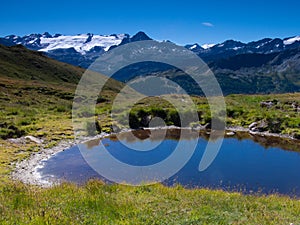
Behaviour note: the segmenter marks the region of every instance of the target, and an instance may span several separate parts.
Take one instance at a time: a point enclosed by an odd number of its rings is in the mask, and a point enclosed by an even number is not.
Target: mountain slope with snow
[[[21,37],[13,35],[5,37],[4,39],[11,42],[15,44],[20,44],[30,49],[36,50],[44,52],[47,52],[59,49],[66,49],[73,48],[79,53],[83,55],[97,46],[107,52],[111,46],[119,45],[123,39],[128,37],[128,34],[110,35],[96,35],[88,33],[89,34],[69,35],[64,35],[58,34],[52,35],[47,32],[43,34],[32,34]]]
[[[189,49],[205,61],[214,73],[225,95],[235,93],[272,93],[300,91],[300,36],[296,36],[283,39],[275,38],[276,39],[266,38],[256,41],[245,43],[233,40],[228,40],[222,43],[211,45],[202,45],[196,44],[186,45],[185,48]],[[118,46],[136,41],[151,40],[144,32],[139,32],[131,37],[127,34],[111,35],[79,34],[80,35],[64,35],[58,34],[52,35],[48,33],[40,34],[32,34],[22,37],[11,35],[0,39],[0,43],[7,46],[18,45],[22,45],[31,50],[40,51],[36,54],[44,54],[60,61],[82,67],[87,68],[102,54]],[[190,94],[201,95],[201,91],[197,90],[197,85],[192,82],[186,75],[174,68],[170,68],[165,65],[160,65],[150,62],[134,65],[116,74],[116,79],[125,82],[137,76],[146,76],[152,74],[160,74],[182,85]]]
[[[118,35],[105,36],[89,34],[80,34],[82,35],[70,36],[66,36],[62,35],[57,37],[41,37],[40,39],[40,43],[42,48],[38,50],[41,51],[47,52],[52,50],[73,48],[78,52],[82,54],[85,54],[93,48],[98,47],[100,47],[104,49],[104,51],[108,51],[111,46],[120,44],[126,35],[122,34]]]
[[[34,34],[26,35],[22,37],[14,35],[10,35],[0,39],[0,44],[7,46],[22,45],[29,49],[43,52],[47,55],[57,60],[78,66],[86,68],[98,57],[105,52],[117,46],[132,42],[144,40],[152,40],[143,32],[139,32],[131,37],[127,34],[120,34],[102,35],[90,34],[66,35],[58,34],[52,35],[47,32],[41,34]]]
[[[285,38],[284,43],[285,45],[289,45],[294,43],[298,41],[300,41],[300,36],[297,36],[292,38],[286,39]]]
[[[43,34],[32,34],[21,37],[20,36],[10,35],[0,39],[0,44],[10,46],[20,44],[29,49],[43,52],[47,55],[55,59],[68,63],[86,68],[98,57],[105,52],[120,45],[126,44],[132,42],[144,40],[153,40],[143,32],[139,32],[132,36],[125,34],[98,35],[94,34],[63,35],[59,34],[52,35],[46,32]],[[300,47],[300,36],[296,36],[283,39],[275,38],[276,39],[266,38],[261,40],[245,43],[233,40],[228,40],[222,43],[216,44],[208,44],[200,45],[196,43],[194,44],[184,46],[189,49],[202,58],[205,62],[209,63],[243,54],[268,54],[285,51],[291,49],[295,49]]]

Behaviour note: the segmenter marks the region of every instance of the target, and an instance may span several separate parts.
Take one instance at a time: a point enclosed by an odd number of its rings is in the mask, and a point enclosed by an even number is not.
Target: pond
[[[300,150],[299,146],[299,142],[293,142],[277,138],[252,136],[247,133],[236,133],[234,136],[225,138],[217,156],[210,166],[205,171],[199,171],[199,163],[203,155],[206,146],[208,142],[208,136],[205,132],[200,134],[196,139],[197,143],[195,151],[188,162],[174,175],[162,183],[169,186],[180,184],[187,188],[195,188],[206,187],[216,189],[222,189],[228,191],[239,191],[245,193],[260,193],[264,194],[277,193],[292,196],[300,197],[300,153],[295,150]],[[76,146],[58,153],[47,160],[43,162],[43,167],[38,170],[43,180],[64,180],[81,184],[92,178],[98,178],[108,183],[112,183],[100,175],[90,167],[82,155],[82,151],[88,151],[88,154],[92,155],[102,150],[96,147],[102,144],[112,156],[125,163],[136,166],[142,166],[151,165],[159,162],[168,157],[173,152],[177,145],[180,134],[180,129],[168,129],[166,132],[166,137],[162,138],[161,131],[157,130],[147,130],[135,131],[134,135],[139,138],[132,140],[130,133],[125,133],[87,142],[82,145],[81,150]],[[152,151],[134,151],[132,148],[140,145],[150,147],[156,146]],[[188,142],[195,141],[195,137],[190,138],[187,134],[184,138],[188,147]]]

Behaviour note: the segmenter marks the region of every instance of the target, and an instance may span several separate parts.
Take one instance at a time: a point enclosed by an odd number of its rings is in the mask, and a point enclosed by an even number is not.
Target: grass
[[[265,120],[269,123],[267,130],[274,133],[288,134],[292,136],[299,134],[300,128],[300,111],[293,108],[292,104],[300,105],[300,93],[289,93],[287,94],[281,94],[259,95],[231,95],[226,97],[227,111],[227,124],[233,126],[242,126],[246,127],[253,122]],[[271,101],[275,102],[273,106],[269,107],[264,107],[260,106],[260,102],[265,102],[267,101]]]
[[[39,81],[56,82],[57,85],[60,82],[76,83],[79,81],[82,74],[84,70],[78,67],[72,66],[49,58],[45,56],[40,52],[31,51],[20,45],[17,46],[7,47],[0,45],[0,77],[9,77],[17,79],[24,79],[32,81]]]
[[[230,95],[225,97],[226,107],[226,126],[239,126],[247,128],[251,123],[264,121],[267,125],[264,131],[268,131],[272,133],[288,134],[297,138],[300,134],[300,111],[294,108],[292,104],[300,106],[300,93],[291,93],[287,94],[254,95]],[[150,115],[153,117],[158,116],[164,119],[166,124],[180,126],[179,118],[174,107],[166,101],[156,97],[149,97],[141,100],[132,107],[129,114],[133,121],[131,125],[133,129],[144,125],[141,122],[144,116]],[[204,125],[211,122],[211,113],[206,98],[193,96],[192,98],[197,108],[200,124]],[[115,110],[116,117],[121,121],[126,115],[123,110]],[[271,107],[260,106],[262,102],[270,102],[274,102]],[[183,115],[188,117],[190,112],[188,108],[183,110]],[[105,103],[101,103],[97,106],[100,108],[105,108]],[[173,95],[171,98],[176,98],[180,99],[180,96]],[[116,124],[122,128],[125,124]],[[188,127],[188,124],[183,125]]]
[[[189,190],[183,188],[179,186],[171,188],[165,187],[161,185],[157,185],[138,187],[132,187],[120,185],[104,185],[98,181],[90,181],[86,185],[79,187],[72,184],[65,184],[48,189],[44,189],[28,186],[21,184],[10,184],[0,189],[0,223],[5,224],[291,224],[300,224],[300,202],[286,197],[273,196],[247,196],[236,193],[227,193],[222,191],[205,189]]]
[[[46,189],[10,181],[9,174],[13,167],[13,162],[26,158],[33,152],[39,151],[40,146],[29,141],[19,144],[14,144],[4,139],[0,139],[0,224],[7,224],[291,224],[300,224],[300,200],[275,195],[269,196],[253,196],[208,189],[187,190],[181,187],[165,187],[161,185],[138,187],[132,187],[120,185],[105,185],[99,181],[91,181],[83,186],[77,186],[73,184],[65,184]],[[1,120],[24,131],[26,135],[32,135],[44,139],[44,146],[54,146],[59,140],[73,137],[71,118],[71,100],[64,97],[72,95],[75,85],[57,86],[48,85],[46,90],[42,82],[36,82],[33,89],[27,90],[28,87],[32,87],[31,82],[0,78],[1,92]],[[227,114],[231,115],[228,119],[229,125],[242,125],[247,126],[252,120],[259,119],[277,112],[280,117],[282,112],[289,114],[287,127],[292,130],[298,122],[297,114],[284,103],[298,101],[300,94],[283,94],[285,95],[251,96],[232,95],[225,98],[228,105]],[[133,112],[159,114],[166,117],[173,112],[172,107],[156,98],[150,98],[142,101],[134,107]],[[109,89],[103,95],[105,101],[100,101],[97,108],[99,114],[101,129],[107,128],[109,132],[111,122],[107,114],[114,95]],[[209,118],[208,111],[208,106],[204,98],[196,97],[192,99],[196,102],[202,119]],[[261,101],[271,100],[276,98],[280,107],[267,109],[259,106]],[[15,95],[16,90],[21,91],[21,95]],[[29,104],[17,104],[21,101]]]

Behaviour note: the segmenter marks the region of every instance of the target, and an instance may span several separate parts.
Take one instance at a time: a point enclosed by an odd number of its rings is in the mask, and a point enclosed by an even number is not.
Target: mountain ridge
[[[248,94],[265,93],[300,92],[300,37],[296,36],[291,38],[279,39],[264,38],[258,41],[253,41],[246,44],[238,41],[228,40],[222,43],[207,47],[206,50],[197,44],[184,46],[192,51],[205,61],[214,73],[225,95],[243,93]],[[105,52],[120,45],[126,44],[131,42],[152,39],[143,32],[139,32],[135,35],[131,36],[126,34],[122,36],[114,34],[107,36],[101,36],[110,40],[119,40],[116,45],[108,45],[104,48],[100,46],[89,46],[86,50],[85,54],[76,50],[77,46],[67,45],[61,44],[67,48],[58,48],[44,52],[40,50],[39,52],[57,60],[85,68],[88,68],[90,64]],[[160,65],[147,62],[127,68],[116,73],[114,78],[122,82],[126,82],[135,78],[136,76],[159,75],[169,78],[186,88],[190,94],[201,95],[203,94],[187,76],[175,68],[171,68],[165,65]],[[60,34],[52,35],[48,33],[29,35],[25,38],[28,43],[38,37],[42,37],[46,39],[66,37]],[[0,39],[0,43],[4,41],[7,45],[14,44],[9,42],[14,39],[17,44],[18,36],[11,35],[4,38]],[[86,33],[84,42],[90,43],[95,35]],[[83,40],[82,35],[77,35],[77,42],[79,38],[82,45]],[[120,41],[120,37],[124,38]]]
[[[66,51],[70,49],[74,50],[82,56],[90,57],[88,55],[97,53],[101,54],[117,46],[137,41],[146,40],[154,40],[145,33],[141,31],[132,36],[128,34],[119,34],[101,35],[89,33],[85,34],[69,35],[56,34],[52,35],[50,33],[46,32],[42,34],[31,34],[22,36],[10,35],[0,38],[0,44],[10,46],[20,44],[29,49],[45,52],[51,56],[55,56],[55,51],[64,49]],[[215,44],[208,44],[200,46],[198,43],[188,44],[184,46],[194,52],[207,62],[217,59],[224,58],[240,54],[253,53],[266,54],[274,52],[277,52],[300,47],[300,36],[295,36],[282,39],[278,38],[264,38],[260,40],[244,43],[240,41],[232,40],[227,40],[221,43]]]

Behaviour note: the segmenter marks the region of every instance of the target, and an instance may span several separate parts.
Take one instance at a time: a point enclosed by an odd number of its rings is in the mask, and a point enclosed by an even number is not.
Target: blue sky
[[[300,0],[273,1],[269,0],[221,1],[212,0],[202,1],[194,1],[190,0],[178,1],[149,0],[145,1],[94,0],[87,1],[41,0],[15,1],[1,1],[0,26],[0,36],[5,36],[11,34],[23,35],[31,33],[41,33],[45,32],[66,34],[91,33],[101,34],[124,33],[134,34],[140,30],[144,31],[151,37],[158,40],[170,40],[178,44],[199,43],[218,43],[228,39],[233,39],[246,42],[266,37],[287,37],[300,35],[300,18],[299,14]]]

